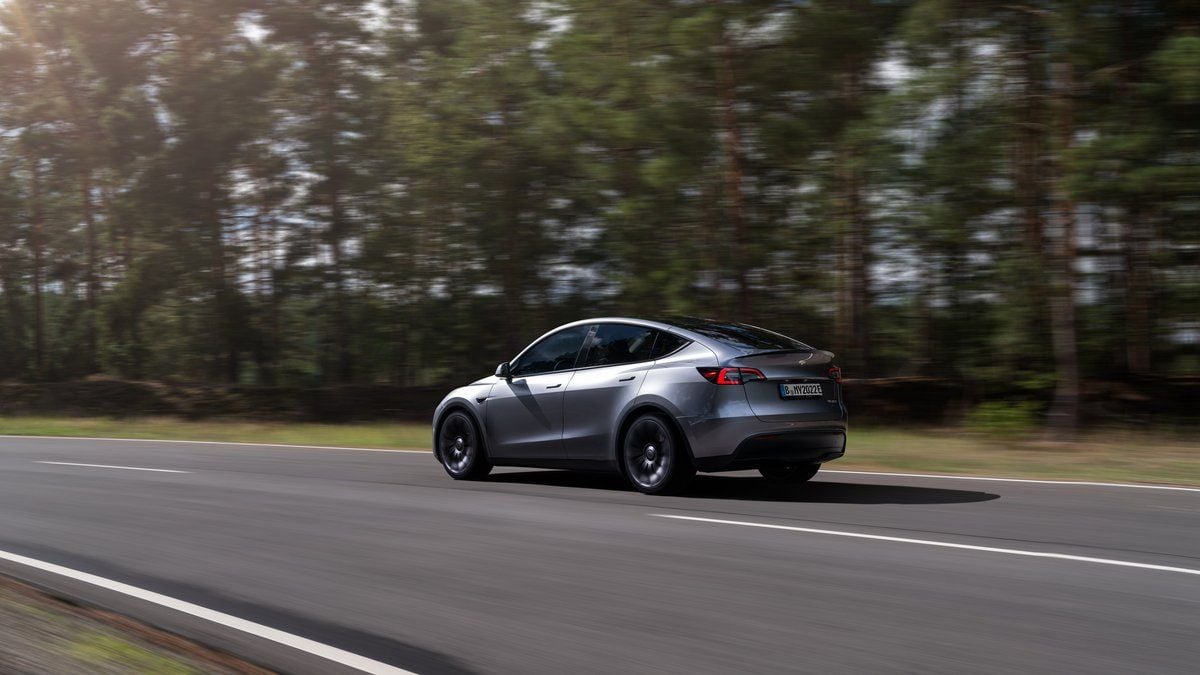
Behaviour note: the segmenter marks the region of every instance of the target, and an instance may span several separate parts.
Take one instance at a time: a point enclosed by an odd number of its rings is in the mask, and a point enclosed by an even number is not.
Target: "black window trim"
[[[657,361],[674,354],[692,344],[694,340],[669,330],[653,326],[618,321],[591,323],[577,354],[574,367],[560,370],[545,371],[520,375],[514,375],[513,379],[523,378],[554,373],[560,373],[601,368],[624,366]],[[683,340],[679,346],[670,352],[653,357],[619,364],[604,364],[589,366],[580,365],[586,362],[586,356],[590,348],[588,344],[598,329],[600,325],[619,325],[650,329],[656,332],[655,345],[660,334],[667,333]],[[556,331],[530,345],[513,359],[513,363],[527,352],[544,340],[548,339],[560,331]]]
[[[586,364],[588,355],[590,354],[590,347],[580,355],[575,370],[579,370],[621,366],[642,363],[655,360],[654,358],[641,359],[633,361],[629,361],[617,364],[601,364],[589,366],[578,364]],[[589,333],[586,344],[592,339],[601,326],[605,325],[624,326],[646,329],[655,332],[655,345],[659,335],[663,330],[653,326],[648,326],[639,324],[615,321],[597,323],[593,325],[593,330]],[[654,345],[652,343],[650,353],[652,354],[654,349]]]
[[[668,333],[685,341],[678,348],[668,353],[654,357],[616,364],[602,364],[591,366],[583,366],[578,364],[586,363],[586,354],[581,351],[581,355],[577,358],[576,367],[570,370],[587,370],[601,368],[623,366],[656,361],[679,351],[695,341],[689,338],[655,326],[648,326],[640,324],[616,321],[593,324],[593,329],[588,335],[588,341],[592,338],[600,325],[618,325],[649,329],[656,332],[656,343],[659,334]],[[564,371],[552,371],[556,372],[566,372]],[[651,351],[653,354],[653,345]]]
[[[669,352],[657,355],[652,359],[656,361],[675,354],[694,342],[694,340],[672,332],[660,329],[656,329],[660,335],[663,334],[668,334],[678,338],[682,341],[679,346]],[[656,339],[656,343],[655,347],[657,347],[657,336]]]

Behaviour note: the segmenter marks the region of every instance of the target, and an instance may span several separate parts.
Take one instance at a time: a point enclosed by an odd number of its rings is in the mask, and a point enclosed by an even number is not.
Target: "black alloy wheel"
[[[474,422],[466,413],[455,411],[446,416],[440,425],[437,436],[438,448],[438,455],[447,473],[455,479],[476,480],[483,478],[491,471],[492,467],[486,456],[480,435]]]
[[[645,414],[634,420],[625,433],[622,445],[622,464],[625,474],[636,490],[648,494],[669,494],[681,491],[696,473],[688,455],[668,422],[657,414]]]

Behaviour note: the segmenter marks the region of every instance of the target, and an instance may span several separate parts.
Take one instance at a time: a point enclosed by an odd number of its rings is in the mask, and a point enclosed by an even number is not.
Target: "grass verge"
[[[207,674],[232,675],[266,675],[270,672],[225,653],[218,652],[175,635],[106,611],[69,603],[11,579],[0,576],[0,673],[65,673],[195,675]]]
[[[915,430],[851,429],[846,457],[831,464],[830,468],[922,473],[926,472],[970,475],[1071,480],[1200,485],[1200,439],[1182,432],[1156,432],[1115,429],[1088,431],[1069,441],[1050,441],[1031,435],[992,435],[968,432],[953,428]]]
[[[1200,485],[1200,440],[1194,431],[1155,432],[1143,430],[1111,429],[1089,431],[1070,441],[1045,441],[1033,435],[972,433],[956,428],[910,429],[853,428],[850,432],[847,455],[829,468],[1079,480]],[[429,426],[411,423],[362,423],[340,424],[283,423],[220,420],[189,421],[167,418],[110,419],[96,418],[0,417],[0,434],[47,436],[80,436],[219,441],[357,447],[428,449],[430,442]]]
[[[386,423],[382,422],[335,424],[263,422],[221,419],[194,421],[163,417],[117,419],[109,418],[73,418],[15,416],[0,418],[0,434],[42,436],[101,437],[177,440],[193,440],[274,444],[317,445],[382,448],[430,448],[432,431],[428,425],[409,423]]]

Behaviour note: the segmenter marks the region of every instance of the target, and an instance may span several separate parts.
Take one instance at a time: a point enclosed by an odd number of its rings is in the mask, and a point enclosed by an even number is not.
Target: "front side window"
[[[657,331],[651,328],[622,324],[600,324],[590,341],[586,354],[585,366],[597,366],[616,365],[647,360],[651,359]]]
[[[564,329],[546,337],[521,355],[513,366],[511,372],[514,377],[519,377],[574,368],[583,342],[591,327],[587,325],[583,325]]]

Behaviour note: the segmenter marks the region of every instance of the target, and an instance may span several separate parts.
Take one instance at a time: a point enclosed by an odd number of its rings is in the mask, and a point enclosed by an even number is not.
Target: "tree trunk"
[[[100,192],[105,220],[108,226],[109,254],[122,269],[123,273],[127,276],[132,273],[133,265],[134,234],[133,225],[128,218],[124,219],[118,227],[117,221],[118,215],[114,207],[113,188],[110,180],[102,180]]]
[[[1132,196],[1126,207],[1125,221],[1121,229],[1124,276],[1124,355],[1127,374],[1144,376],[1152,370],[1153,313],[1154,296],[1152,284],[1151,253],[1152,237],[1149,206],[1139,196]],[[1120,52],[1126,66],[1117,72],[1119,93],[1125,97],[1136,97],[1138,83],[1143,81],[1145,63],[1139,56],[1138,38],[1131,30],[1120,31]],[[1136,21],[1138,9],[1134,3],[1120,3],[1117,15],[1123,23]]]
[[[1044,159],[1046,130],[1044,108],[1043,48],[1041,18],[1027,10],[1020,13],[1020,47],[1019,60],[1022,88],[1017,115],[1017,143],[1014,167],[1014,178],[1021,218],[1025,257],[1020,272],[1021,293],[1030,313],[1025,319],[1026,329],[1034,349],[1040,351],[1046,334],[1047,313],[1045,303],[1029,300],[1047,298],[1045,279],[1045,227],[1043,212],[1047,192],[1042,164]]]
[[[842,230],[839,242],[840,281],[841,285],[838,322],[841,347],[849,350],[844,359],[850,370],[860,377],[870,374],[873,360],[868,310],[871,302],[869,230],[863,198],[861,173],[858,167],[860,148],[852,141],[844,139],[842,147],[838,150],[836,174],[840,183],[840,193]],[[858,110],[862,103],[862,74],[856,66],[847,74],[843,102],[847,110]]]
[[[1074,266],[1076,257],[1075,204],[1070,197],[1065,186],[1066,173],[1065,154],[1073,144],[1074,130],[1073,90],[1074,80],[1072,65],[1065,60],[1055,65],[1057,83],[1056,92],[1057,113],[1055,123],[1058,140],[1057,174],[1055,184],[1058,230],[1054,250],[1052,273],[1054,281],[1050,298],[1050,323],[1056,370],[1056,384],[1054,398],[1049,417],[1050,426],[1060,432],[1072,432],[1077,428],[1079,421],[1080,382],[1076,327]]]
[[[33,257],[32,278],[34,305],[34,368],[35,376],[40,379],[45,376],[45,352],[43,283],[44,229],[40,169],[38,160],[31,157],[29,163],[31,178],[31,228],[29,236],[29,243]]]
[[[275,247],[280,240],[278,232],[278,220],[271,218],[268,233],[271,246],[269,254],[270,292],[268,308],[268,347],[270,354],[272,385],[278,380],[279,363],[282,350],[280,307],[282,300],[282,295],[280,289],[282,278],[286,271],[286,256],[281,263],[277,262]]]
[[[220,204],[218,181],[217,176],[210,176],[206,199],[206,216],[209,227],[211,261],[218,329],[220,333],[219,339],[215,341],[216,363],[224,361],[224,377],[227,382],[236,383],[240,375],[240,364],[236,331],[235,305],[227,269]]]
[[[747,240],[748,236],[743,191],[742,151],[737,106],[736,80],[733,65],[733,48],[727,32],[722,28],[721,45],[717,67],[719,96],[721,101],[721,138],[726,157],[724,177],[729,216],[733,229],[733,254],[734,270],[737,287],[737,304],[734,315],[741,321],[753,321],[752,298],[748,288],[747,270],[749,262],[747,258]]]
[[[353,377],[354,366],[349,342],[350,330],[346,308],[346,277],[343,245],[348,229],[342,200],[344,172],[339,160],[337,136],[339,132],[338,111],[338,89],[340,80],[336,57],[311,47],[307,52],[309,64],[316,68],[320,95],[320,117],[323,171],[326,178],[324,198],[329,211],[327,231],[333,287],[332,330],[334,354],[334,379],[339,382],[350,382]]]
[[[847,202],[849,221],[848,233],[849,237],[848,248],[850,267],[850,296],[853,348],[857,355],[851,358],[852,363],[857,361],[861,376],[870,375],[873,361],[871,338],[869,327],[868,310],[871,299],[869,272],[870,253],[865,210],[863,204],[860,177],[856,168],[851,168],[847,189]],[[857,151],[853,150],[850,162],[857,162]]]
[[[502,260],[500,277],[503,288],[501,319],[508,353],[515,354],[525,343],[521,335],[527,323],[525,307],[525,285],[521,267],[533,264],[532,248],[529,244],[529,234],[524,231],[522,216],[522,204],[524,192],[524,180],[519,150],[511,140],[512,117],[507,98],[502,95],[499,107],[501,118],[501,144],[507,167],[503,188],[502,222],[506,224],[507,240],[501,239],[502,245],[497,252]]]
[[[85,323],[86,366],[89,372],[94,372],[98,366],[97,323],[99,284],[97,271],[98,241],[92,199],[92,178],[90,169],[84,169],[81,175],[80,192],[82,211],[86,232],[86,244],[87,248],[85,277],[86,281],[86,294],[87,316]]]
[[[1125,331],[1125,354],[1127,370],[1130,374],[1141,375],[1150,373],[1152,365],[1152,311],[1153,295],[1151,285],[1149,254],[1150,242],[1146,215],[1139,204],[1135,204],[1127,213],[1127,221],[1123,227],[1126,326]]]
[[[329,198],[331,211],[331,222],[330,226],[332,263],[334,282],[334,317],[335,321],[334,332],[337,367],[337,378],[339,382],[350,382],[353,375],[353,365],[350,351],[346,309],[345,268],[343,246],[344,219],[340,191],[335,179],[331,179]]]
[[[270,276],[272,267],[270,260],[270,250],[272,243],[267,222],[265,199],[261,199],[255,209],[253,219],[254,233],[254,248],[251,258],[254,277],[253,292],[256,296],[257,318],[256,324],[260,331],[254,342],[254,355],[256,366],[256,379],[261,384],[275,384],[274,365],[274,354],[270,332],[271,290]],[[261,193],[266,194],[265,186],[260,186]]]

